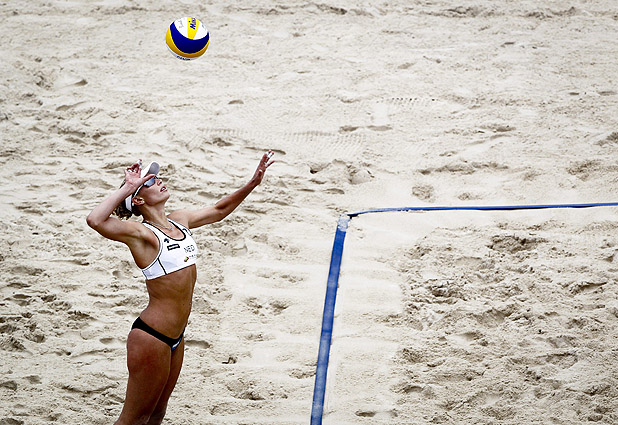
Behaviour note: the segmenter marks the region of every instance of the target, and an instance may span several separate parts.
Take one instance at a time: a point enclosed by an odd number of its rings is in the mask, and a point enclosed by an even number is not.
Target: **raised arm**
[[[88,225],[106,238],[127,243],[134,237],[138,235],[140,227],[134,222],[123,221],[111,216],[116,207],[135,191],[146,181],[155,175],[150,174],[141,179],[140,174],[140,167],[137,162],[125,170],[125,184],[91,211],[86,220]]]
[[[218,201],[215,205],[201,209],[195,210],[179,210],[174,212],[169,215],[170,218],[180,222],[188,223],[188,228],[194,228],[223,220],[227,216],[236,209],[249,194],[261,183],[267,168],[275,162],[269,158],[273,156],[273,151],[269,151],[263,155],[253,176],[248,183],[231,194]]]

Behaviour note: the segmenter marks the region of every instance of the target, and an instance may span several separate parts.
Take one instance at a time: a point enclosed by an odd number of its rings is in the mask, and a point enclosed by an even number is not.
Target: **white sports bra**
[[[193,238],[190,230],[184,226],[168,218],[168,221],[181,230],[184,236],[183,239],[174,239],[165,234],[158,228],[148,223],[142,223],[156,235],[159,241],[159,252],[157,256],[151,264],[145,268],[141,269],[146,279],[151,280],[187,267],[196,263],[198,252],[197,246]]]

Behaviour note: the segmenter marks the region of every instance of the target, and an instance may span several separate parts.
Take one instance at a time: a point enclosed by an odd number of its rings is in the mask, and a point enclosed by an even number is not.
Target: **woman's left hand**
[[[266,169],[276,161],[271,159],[274,154],[273,150],[269,150],[268,152],[263,155],[257,168],[250,182],[256,186],[260,184],[264,176]]]

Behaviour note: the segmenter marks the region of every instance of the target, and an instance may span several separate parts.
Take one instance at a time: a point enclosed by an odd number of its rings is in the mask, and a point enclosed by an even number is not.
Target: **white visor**
[[[157,175],[160,169],[159,163],[155,162],[151,162],[145,168],[141,168],[140,173],[140,177],[143,178],[147,175],[152,174]],[[132,207],[133,205],[132,200],[143,186],[143,183],[132,195],[128,196],[125,200],[125,206],[129,211],[133,212]]]

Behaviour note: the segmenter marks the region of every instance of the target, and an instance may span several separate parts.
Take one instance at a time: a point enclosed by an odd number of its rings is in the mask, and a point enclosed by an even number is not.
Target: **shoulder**
[[[167,217],[172,220],[181,225],[189,229],[190,211],[188,210],[178,210],[170,213]]]
[[[204,225],[214,223],[222,220],[227,214],[223,212],[215,206],[209,207],[193,210],[187,210],[187,209],[175,211],[169,214],[167,217],[181,224],[189,229],[200,227]]]

